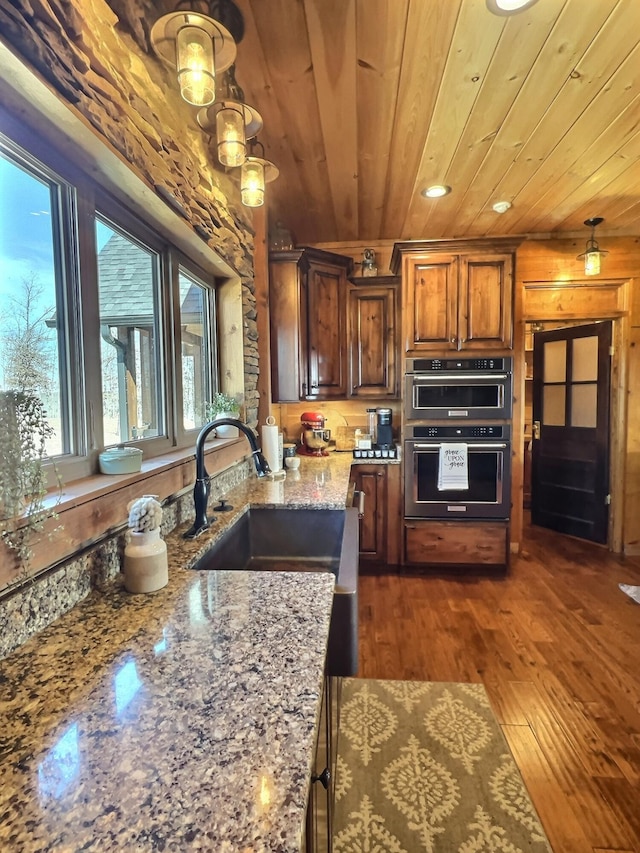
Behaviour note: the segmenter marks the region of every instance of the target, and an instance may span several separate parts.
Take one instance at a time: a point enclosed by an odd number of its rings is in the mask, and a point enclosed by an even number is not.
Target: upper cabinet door
[[[269,308],[271,351],[272,397],[274,402],[329,399],[346,396],[347,388],[346,294],[347,286],[347,273],[353,263],[349,257],[307,247],[271,252],[269,260]]]
[[[349,287],[348,300],[348,334],[350,350],[350,394],[354,397],[393,397],[398,395],[397,378],[397,286],[368,286],[360,284]]]
[[[346,373],[346,277],[344,269],[314,261],[309,264],[307,276],[309,387],[305,396],[327,398],[345,396],[347,388]]]
[[[434,351],[451,348],[456,349],[457,333],[459,260],[456,255],[434,254],[405,257],[403,303],[404,347],[406,352],[421,352]]]
[[[514,257],[521,238],[477,238],[465,239],[399,242],[394,245],[390,266],[393,272],[402,269],[403,301],[403,336],[405,352],[417,355],[424,353],[446,356],[450,351],[477,350],[492,352],[511,349],[513,344],[513,303]]]
[[[458,322],[458,349],[480,349],[511,348],[513,335],[512,324],[513,263],[511,254],[502,255],[478,255],[460,256],[460,280]]]

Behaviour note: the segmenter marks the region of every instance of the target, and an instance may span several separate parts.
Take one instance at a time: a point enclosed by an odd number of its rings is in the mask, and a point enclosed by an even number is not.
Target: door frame
[[[560,325],[565,321],[586,323],[612,320],[612,347],[609,434],[609,461],[611,504],[606,548],[615,553],[623,554],[624,491],[626,454],[626,394],[628,367],[628,347],[630,331],[629,303],[631,288],[631,279],[576,280],[562,282],[524,281],[518,365],[521,373],[519,385],[522,391],[518,430],[522,445],[522,461],[524,461],[524,400],[525,332],[526,322],[550,322]],[[593,300],[594,308],[590,307],[589,292],[592,288],[609,298]],[[520,489],[520,502],[524,494]]]

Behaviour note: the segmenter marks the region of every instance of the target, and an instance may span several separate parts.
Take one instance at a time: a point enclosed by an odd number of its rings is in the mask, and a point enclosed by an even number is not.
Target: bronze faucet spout
[[[248,438],[258,477],[264,477],[270,473],[270,468],[258,445],[255,434],[247,425],[236,419],[230,418],[219,418],[208,423],[202,428],[197,438],[195,451],[196,467],[196,479],[193,493],[194,497],[195,519],[192,527],[183,534],[184,538],[191,539],[195,538],[208,529],[211,523],[207,516],[207,507],[210,490],[210,477],[207,472],[204,460],[204,445],[208,436],[217,426],[228,425],[237,427]]]

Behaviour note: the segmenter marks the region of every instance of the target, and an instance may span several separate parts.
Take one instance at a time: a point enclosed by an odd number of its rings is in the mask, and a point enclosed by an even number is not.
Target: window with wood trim
[[[204,418],[204,406],[219,387],[215,332],[216,283],[214,275],[186,256],[72,166],[56,157],[54,165],[46,162],[36,138],[30,154],[21,133],[20,145],[0,133],[0,392],[19,386],[36,390],[47,410],[53,432],[46,453],[66,482],[96,472],[98,451],[114,444],[133,443],[142,447],[147,458],[193,443]]]

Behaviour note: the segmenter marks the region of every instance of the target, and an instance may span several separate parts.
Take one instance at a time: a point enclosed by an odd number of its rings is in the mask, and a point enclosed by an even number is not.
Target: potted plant
[[[208,422],[222,418],[231,418],[238,419],[240,412],[240,405],[237,398],[233,397],[222,392],[218,392],[214,396],[211,402],[206,404],[205,409],[205,417]],[[216,428],[216,436],[222,438],[238,437],[239,433],[238,428],[230,425],[223,425]]]
[[[56,516],[55,511],[45,505],[44,499],[47,492],[47,476],[44,464],[47,455],[46,442],[54,434],[44,406],[38,395],[30,390],[0,390],[0,538],[8,548],[16,553],[22,568],[26,571],[32,555],[31,547],[34,535],[43,531],[46,520]]]

